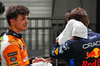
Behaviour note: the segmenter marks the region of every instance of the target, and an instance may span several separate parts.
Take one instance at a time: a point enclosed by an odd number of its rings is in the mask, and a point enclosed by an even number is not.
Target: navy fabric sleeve
[[[73,52],[74,52],[72,48],[72,45],[67,43],[66,41],[65,43],[61,45],[57,44],[54,44],[51,49],[50,54],[51,57],[58,59],[68,59],[72,58]]]

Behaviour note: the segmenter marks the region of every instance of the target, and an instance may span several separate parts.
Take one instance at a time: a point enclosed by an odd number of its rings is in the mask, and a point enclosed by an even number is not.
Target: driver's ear
[[[13,24],[14,24],[15,20],[14,19],[10,19],[10,23]]]

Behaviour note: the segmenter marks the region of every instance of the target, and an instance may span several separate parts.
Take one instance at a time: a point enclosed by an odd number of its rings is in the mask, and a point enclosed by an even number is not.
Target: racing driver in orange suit
[[[29,23],[28,20],[28,16],[29,12],[30,12],[28,8],[22,5],[18,5],[14,6],[10,6],[7,11],[6,14],[7,21],[9,25],[9,27],[4,35],[2,40],[1,43],[1,56],[2,60],[1,63],[2,61],[2,66],[30,66],[28,55],[26,46],[24,41],[22,37],[22,34],[20,32],[24,30],[27,30],[28,24]],[[38,58],[38,61],[36,58],[34,62],[43,61],[51,62],[50,58],[45,59],[41,58]]]

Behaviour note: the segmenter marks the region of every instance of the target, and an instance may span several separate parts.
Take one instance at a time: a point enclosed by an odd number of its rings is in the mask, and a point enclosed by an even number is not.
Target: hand
[[[44,62],[52,62],[51,59],[52,58],[45,58],[47,59],[41,58],[35,58],[32,62],[32,63],[36,63],[41,61]]]

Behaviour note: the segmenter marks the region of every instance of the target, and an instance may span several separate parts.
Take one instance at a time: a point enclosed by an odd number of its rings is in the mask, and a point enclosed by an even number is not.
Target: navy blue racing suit
[[[50,52],[50,56],[53,58],[60,59],[65,59],[71,62],[70,63],[69,65],[72,66],[100,66],[100,34],[94,32],[90,29],[88,29],[88,39],[85,39],[77,37],[67,41],[63,44],[61,45],[55,43],[52,47]]]

